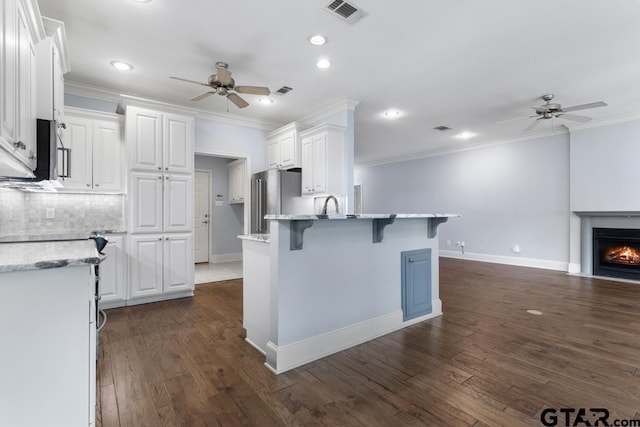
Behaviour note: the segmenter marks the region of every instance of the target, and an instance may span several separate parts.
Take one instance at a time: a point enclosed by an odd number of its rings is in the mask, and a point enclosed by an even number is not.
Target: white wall
[[[390,164],[356,168],[355,182],[363,185],[363,212],[388,213],[462,213],[462,218],[453,218],[440,228],[440,248],[445,251],[461,251],[455,245],[455,241],[464,241],[468,258],[480,254],[508,262],[547,266],[549,268],[565,268],[568,261],[569,209],[569,138],[567,133],[528,141],[498,145],[490,147]],[[517,243],[522,251],[518,255],[510,250]],[[447,246],[447,240],[453,243]]]
[[[571,211],[640,211],[640,194],[638,185],[640,181],[640,120],[601,127],[572,131],[570,137],[571,159]]]

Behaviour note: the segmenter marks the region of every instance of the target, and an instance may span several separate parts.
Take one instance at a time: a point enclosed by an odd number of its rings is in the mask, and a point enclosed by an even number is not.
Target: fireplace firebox
[[[598,228],[593,228],[593,274],[597,276],[601,276],[622,278],[640,281],[640,229]]]

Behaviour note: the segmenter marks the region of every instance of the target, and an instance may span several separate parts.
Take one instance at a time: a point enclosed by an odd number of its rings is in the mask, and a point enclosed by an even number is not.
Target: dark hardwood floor
[[[585,419],[595,419],[589,408],[604,408],[610,412],[609,423],[616,419],[640,419],[640,285],[570,276],[557,272],[449,259],[440,259],[441,296],[445,315],[404,329],[277,376],[263,367],[264,356],[243,341],[241,279],[197,286],[194,298],[107,311],[109,320],[101,335],[98,368],[98,426],[276,426],[280,425],[371,426],[430,425],[439,426],[500,426],[541,425],[540,416],[544,408],[557,408],[558,425],[565,425],[565,414],[559,408],[586,408]],[[528,314],[528,309],[542,311],[542,315]]]

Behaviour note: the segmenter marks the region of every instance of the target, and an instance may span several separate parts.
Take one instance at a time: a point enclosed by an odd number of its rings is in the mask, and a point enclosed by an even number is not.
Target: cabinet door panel
[[[63,133],[63,142],[65,147],[71,149],[70,154],[70,177],[64,178],[62,182],[65,189],[73,189],[87,191],[91,189],[92,185],[92,146],[91,142],[92,134],[92,124],[90,120],[79,118],[70,118]]]
[[[20,2],[18,4],[18,76],[18,105],[17,128],[17,140],[22,142],[25,145],[15,151],[18,157],[33,170],[36,166],[35,155],[36,150],[35,131],[36,122],[35,113],[34,93],[35,71],[35,49],[32,42],[26,16]]]
[[[302,175],[301,179],[302,193],[305,194],[312,194],[314,191],[313,181],[314,179],[313,174],[314,176],[313,149],[313,138],[304,138],[302,141],[301,153],[302,159]]]
[[[421,250],[407,251],[402,253],[402,264],[401,268],[402,272],[402,298],[403,320],[407,320],[431,313],[432,309],[431,298],[431,249],[423,249]]]
[[[190,176],[174,175],[165,174],[164,179],[164,232],[189,231],[192,229],[193,219],[193,178]]]
[[[146,236],[133,236],[131,239],[132,245],[131,263],[130,267],[131,271],[131,298],[144,297],[161,294],[162,292],[163,270],[162,266],[163,260],[163,241],[161,235],[150,235]]]
[[[132,207],[130,215],[130,223],[132,227],[132,232],[136,233],[141,232],[162,232],[163,184],[163,176],[158,174],[139,172],[131,173],[131,199]]]
[[[175,235],[165,236],[164,245],[164,284],[163,291],[166,293],[188,290],[194,288],[193,272],[194,267],[193,258],[193,240],[191,234],[185,234],[181,235]]]
[[[124,242],[123,236],[108,236],[109,242],[103,251],[106,255],[106,259],[100,263],[100,290],[101,302],[122,301],[126,300],[125,289]]]
[[[93,184],[94,190],[103,191],[122,191],[122,149],[120,137],[120,129],[118,124],[106,122],[95,122],[93,125]]]
[[[280,145],[277,139],[269,142],[268,147],[268,156],[269,168],[278,168],[280,161]]]
[[[127,124],[127,140],[131,141],[129,154],[130,158],[131,169],[152,170],[160,171],[162,167],[162,114],[154,111],[132,107],[128,107],[126,122]]]
[[[164,162],[163,166],[165,171],[174,172],[192,172],[194,156],[192,142],[192,134],[193,119],[177,115],[165,114],[164,139],[165,139],[164,148]]]
[[[280,150],[280,167],[285,168],[291,167],[295,166],[296,156],[295,137],[295,133],[291,132],[291,133],[286,134],[279,138]]]
[[[3,0],[0,4],[3,8],[2,13],[0,16],[2,32],[2,42],[0,54],[2,55],[1,63],[2,67],[0,74],[0,101],[1,105],[0,110],[0,139],[4,140],[6,148],[11,151],[14,149],[13,142],[17,141],[17,135],[18,87],[18,56],[17,23],[16,15],[17,9],[17,0]]]
[[[326,193],[327,171],[327,146],[326,133],[314,136],[313,143],[313,187],[314,193]]]

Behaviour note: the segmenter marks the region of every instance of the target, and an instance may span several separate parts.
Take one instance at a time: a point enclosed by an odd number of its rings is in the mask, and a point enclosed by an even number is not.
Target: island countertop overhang
[[[421,218],[441,218],[460,217],[461,215],[457,213],[401,213],[397,214],[387,213],[361,213],[357,214],[330,214],[326,215],[320,214],[287,214],[265,215],[265,219],[272,220],[287,220],[291,221],[312,220],[334,220],[357,219],[398,219]]]

